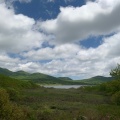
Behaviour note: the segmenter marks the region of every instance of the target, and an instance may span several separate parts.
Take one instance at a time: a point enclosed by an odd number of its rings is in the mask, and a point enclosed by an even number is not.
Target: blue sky
[[[69,1],[65,0],[67,1],[61,0],[50,1],[48,0],[33,0],[27,4],[22,3],[22,4],[18,1],[14,2],[14,6],[16,9],[16,13],[18,13],[16,14],[21,13],[28,16],[33,18],[37,20],[39,19],[43,19],[43,20],[56,18],[60,11],[60,6],[65,6],[63,7],[70,6],[75,6],[75,7],[83,5],[86,2],[83,0],[70,0],[72,1],[68,0]]]
[[[67,0],[69,1],[61,0],[52,1],[44,0],[45,1],[41,0],[33,0],[27,4],[23,3],[21,3],[18,1],[14,2],[14,5],[13,3],[16,13],[17,14],[21,14],[21,13],[27,16],[35,19],[36,20],[42,19],[43,20],[51,19],[55,19],[58,15],[60,12],[60,6],[66,7],[69,6],[79,7],[85,4],[87,2],[83,0]],[[88,48],[91,47],[96,47],[100,44],[101,40],[101,37],[97,36],[98,37],[92,37],[81,42],[80,44],[81,44],[86,47]]]
[[[26,0],[1,0],[0,5],[0,62],[0,67],[7,68],[13,71],[23,70],[31,73],[35,72],[39,72],[55,76],[66,76],[70,77],[74,79],[82,79],[91,77],[99,75],[108,76],[111,69],[115,67],[117,63],[120,63],[120,39],[120,13],[119,15],[120,7],[120,0],[94,0],[96,1],[88,0]]]

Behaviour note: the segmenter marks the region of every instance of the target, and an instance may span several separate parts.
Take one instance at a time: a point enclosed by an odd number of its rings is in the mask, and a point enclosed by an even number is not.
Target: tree
[[[110,73],[111,76],[117,78],[115,79],[120,80],[120,64],[118,64],[116,68],[112,69]]]
[[[23,111],[22,107],[20,107],[16,104],[15,103],[13,104],[9,99],[9,95],[5,89],[1,88],[0,89],[0,120],[26,120],[27,119],[26,116],[25,112]]]

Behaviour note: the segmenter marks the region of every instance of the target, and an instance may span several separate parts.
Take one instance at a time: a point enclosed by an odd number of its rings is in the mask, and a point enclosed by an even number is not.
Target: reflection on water
[[[82,86],[86,86],[84,85],[44,85],[45,88],[50,88],[63,89],[67,89],[74,88],[78,88]]]

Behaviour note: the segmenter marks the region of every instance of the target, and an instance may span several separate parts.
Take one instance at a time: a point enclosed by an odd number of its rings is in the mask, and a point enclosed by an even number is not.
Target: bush
[[[19,96],[19,92],[13,88],[7,88],[7,92],[9,95],[10,100],[14,100],[12,101],[18,100]]]
[[[36,117],[37,115],[37,119],[42,120],[54,120],[53,112],[52,111],[48,106],[44,106],[42,109],[38,109],[36,113],[37,113]]]
[[[115,94],[113,94],[111,98],[112,102],[118,105],[120,105],[120,91],[116,92]]]
[[[0,120],[26,120],[26,116],[25,116],[23,111],[20,106],[19,108],[18,105],[14,104],[9,101],[9,95],[5,89],[0,88]]]
[[[12,110],[9,100],[9,96],[6,90],[1,88],[0,89],[0,119],[7,118],[9,119],[11,112],[12,114]]]
[[[108,95],[112,95],[117,92],[120,91],[120,80],[114,80],[106,83],[102,83],[104,84],[99,85],[99,90],[102,92],[106,93]]]
[[[111,70],[110,74],[111,76],[117,78],[115,79],[120,80],[120,64],[118,64],[117,67],[112,70]]]

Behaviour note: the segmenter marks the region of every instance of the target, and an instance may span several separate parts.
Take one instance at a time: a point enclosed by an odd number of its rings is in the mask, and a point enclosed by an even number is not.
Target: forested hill
[[[21,71],[13,72],[7,69],[1,68],[0,69],[0,74],[2,74],[6,76],[10,76],[9,77],[21,80],[30,80],[36,83],[45,84],[58,84],[71,85],[86,84],[98,84],[112,80],[114,78],[109,77],[97,76],[89,79],[81,80],[72,80],[71,78],[67,77],[55,77],[41,73],[30,73],[23,71]]]
[[[77,84],[83,84],[85,83],[81,83],[80,81],[78,82],[77,80],[77,82],[67,77],[62,77],[58,78],[48,75],[41,73],[30,73],[23,71],[21,71],[13,72],[7,69],[1,68],[0,69],[0,74],[2,74],[6,76],[10,76],[9,77],[21,80],[30,80],[36,83],[45,84],[66,84],[70,85]]]
[[[115,79],[112,77],[108,77],[100,76],[96,76],[88,79],[86,79],[80,81],[88,84],[99,84],[113,80]]]

